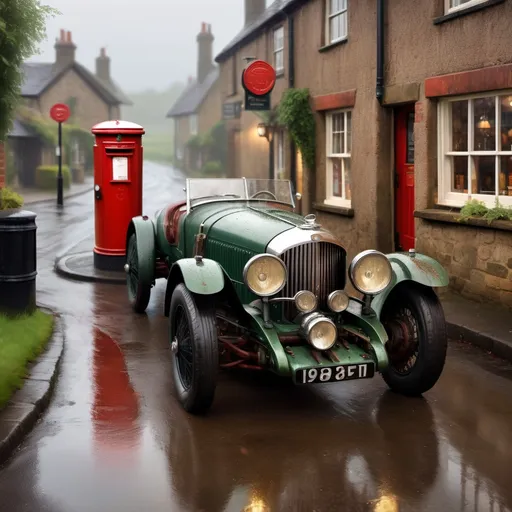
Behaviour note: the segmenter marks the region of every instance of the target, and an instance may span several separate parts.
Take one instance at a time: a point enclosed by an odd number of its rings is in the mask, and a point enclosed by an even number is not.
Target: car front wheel
[[[389,366],[382,374],[385,381],[392,390],[404,395],[415,396],[420,395],[432,388],[438,380],[444,367],[447,349],[447,339],[444,312],[438,297],[432,289],[409,284],[398,286],[386,301],[381,317],[389,338],[386,347],[389,359]]]
[[[218,345],[215,310],[212,298],[193,294],[181,283],[175,289],[171,299],[169,319],[170,329],[170,340],[173,357],[173,372],[174,382],[178,398],[185,410],[191,413],[198,414],[206,412],[213,404],[218,372]]]

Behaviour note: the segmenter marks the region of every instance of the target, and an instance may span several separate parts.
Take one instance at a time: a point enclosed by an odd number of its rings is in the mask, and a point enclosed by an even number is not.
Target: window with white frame
[[[282,26],[274,30],[274,42],[273,46],[274,62],[274,67],[277,73],[284,70],[284,27]]]
[[[192,135],[196,135],[198,131],[197,120],[197,115],[193,114],[189,116],[189,133]]]
[[[452,206],[462,206],[469,199],[478,199],[493,207],[497,198],[503,204],[512,205],[512,90],[506,93],[479,95],[443,100],[439,105],[439,118],[438,199],[439,203]]]
[[[351,207],[351,155],[352,133],[352,112],[349,110],[345,111],[338,111],[330,113],[326,116],[326,160],[327,165],[326,196],[325,203],[329,205],[347,207]]]
[[[347,6],[348,0],[326,0],[327,4],[326,9],[326,44],[331,44],[347,38],[348,32],[348,11]]]
[[[475,5],[487,2],[489,0],[445,0],[445,13],[449,13],[465,9],[474,5]]]
[[[283,130],[278,130],[275,135],[274,168],[274,179],[284,179],[285,171],[285,135]]]

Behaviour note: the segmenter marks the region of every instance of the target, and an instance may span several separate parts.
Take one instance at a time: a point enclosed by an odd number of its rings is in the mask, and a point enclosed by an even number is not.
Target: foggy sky
[[[242,27],[244,19],[244,0],[43,0],[42,2],[58,9],[62,14],[47,20],[47,40],[40,45],[41,54],[33,57],[29,61],[53,62],[55,57],[54,43],[61,29],[72,32],[72,38],[77,47],[75,59],[91,70],[95,70],[95,60],[101,47],[106,47],[111,60],[111,72],[113,77],[126,92],[134,92],[145,89],[163,89],[175,81],[185,81],[189,75],[196,76],[197,43],[195,39],[203,21],[211,24],[214,37],[214,58]],[[267,5],[274,1],[267,0]]]

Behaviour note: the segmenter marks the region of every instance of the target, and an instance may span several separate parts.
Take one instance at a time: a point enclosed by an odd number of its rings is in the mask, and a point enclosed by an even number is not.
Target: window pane
[[[452,151],[468,151],[468,103],[467,99],[462,101],[456,101],[451,103],[452,138]]]
[[[347,14],[345,11],[344,13],[340,15],[340,27],[341,25],[340,32],[340,36],[342,37],[346,37],[347,35]]]
[[[334,158],[330,161],[332,161],[332,188],[334,197],[342,197],[342,177],[341,158]]]
[[[504,151],[512,151],[512,96],[506,96],[501,98],[501,132],[500,149]]]
[[[280,51],[275,53],[275,66],[277,70],[283,69],[284,65],[283,60],[283,51]]]
[[[346,158],[343,160],[344,166],[344,171],[345,193],[345,199],[350,200],[351,200],[351,182],[350,178],[351,178],[350,158]]]
[[[449,158],[451,166],[452,175],[451,186],[451,191],[457,193],[468,193],[467,173],[468,157],[464,156],[453,156]]]
[[[342,0],[330,0],[330,10],[329,14],[334,14],[340,11],[341,10],[341,6]]]
[[[334,41],[340,37],[339,16],[336,16],[330,19],[330,26],[331,42]]]
[[[474,114],[473,118],[474,128],[474,151],[493,151],[496,149],[495,130],[495,97],[487,97],[485,98],[479,98],[474,100]]]
[[[499,177],[499,195],[512,196],[512,156],[503,156],[499,158],[501,167]]]
[[[472,156],[471,185],[472,194],[487,194],[496,195],[496,179],[495,172],[496,158],[493,156]]]
[[[352,140],[351,133],[351,112],[348,112],[347,115],[347,129],[346,127],[347,133],[347,146],[346,151],[347,153],[351,153],[351,144]]]
[[[333,143],[332,150],[333,154],[338,154],[342,153],[342,140],[343,134],[339,132],[335,133],[333,133]]]

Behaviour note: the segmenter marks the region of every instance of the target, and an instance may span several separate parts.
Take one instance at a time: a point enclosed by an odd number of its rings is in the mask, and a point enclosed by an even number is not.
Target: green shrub
[[[203,166],[200,173],[206,177],[219,177],[223,175],[224,171],[221,162],[217,161],[207,161]]]
[[[23,198],[18,194],[8,188],[0,189],[0,210],[5,210],[10,209],[19,208],[23,206]]]
[[[41,166],[37,167],[36,172],[36,186],[37,188],[54,190],[57,186],[58,166],[54,165],[55,166]],[[66,165],[62,165],[63,186],[66,190],[70,187],[71,179],[71,173],[69,167]]]

